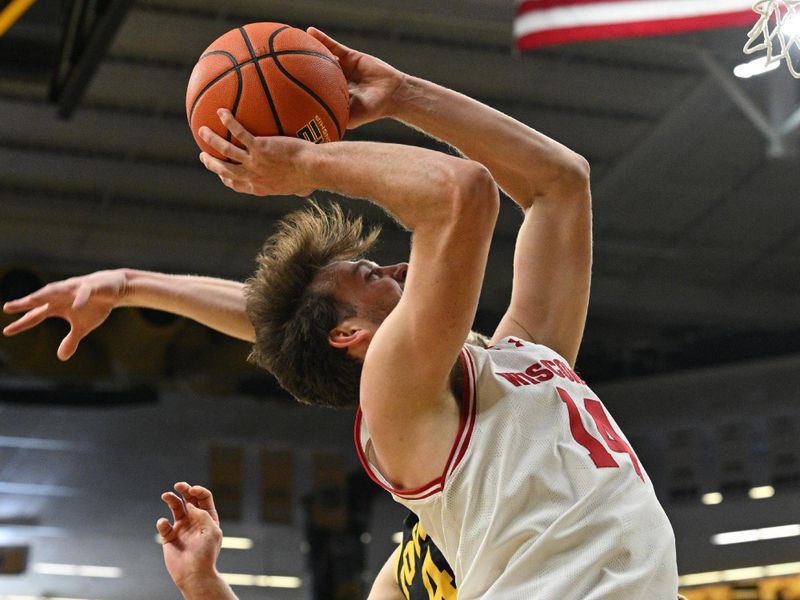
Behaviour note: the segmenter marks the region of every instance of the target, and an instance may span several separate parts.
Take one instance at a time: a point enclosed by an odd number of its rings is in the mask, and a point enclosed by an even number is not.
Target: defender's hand
[[[262,137],[253,135],[226,109],[219,109],[217,113],[223,123],[237,140],[244,144],[241,148],[226,140],[205,126],[200,128],[199,134],[202,139],[221,154],[233,162],[225,162],[204,152],[200,153],[200,159],[208,170],[218,175],[224,184],[235,191],[259,196],[274,195],[293,195],[306,196],[315,190],[310,187],[303,169],[302,152],[314,147],[312,143],[292,137],[276,136]]]
[[[186,589],[196,586],[202,587],[201,582],[217,579],[216,560],[220,551],[223,537],[211,492],[200,486],[191,486],[183,481],[174,486],[184,499],[172,492],[165,492],[161,497],[171,511],[173,520],[172,525],[167,518],[162,518],[157,521],[156,527],[162,539],[165,564],[170,576],[179,588]]]
[[[69,359],[76,351],[80,341],[88,334],[104,322],[111,312],[124,298],[128,293],[126,276],[123,271],[98,271],[88,275],[51,283],[25,297],[5,303],[2,310],[9,314],[25,312],[23,316],[4,328],[3,335],[12,336],[35,327],[49,317],[59,317],[70,323],[70,331],[60,344],[57,353],[58,358],[63,361]]]
[[[370,122],[390,115],[394,94],[403,79],[403,74],[392,66],[373,56],[346,47],[316,28],[310,27],[307,32],[326,46],[338,59],[348,83],[350,98],[350,115],[348,128],[353,129]]]

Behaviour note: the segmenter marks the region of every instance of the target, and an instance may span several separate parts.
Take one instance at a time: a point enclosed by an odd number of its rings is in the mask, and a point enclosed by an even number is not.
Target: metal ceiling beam
[[[679,103],[669,110],[655,125],[643,140],[628,153],[621,158],[593,188],[593,195],[599,202],[619,202],[619,199],[635,198],[639,201],[645,201],[632,192],[630,185],[647,181],[650,173],[655,169],[663,171],[670,163],[678,158],[678,146],[684,147],[703,133],[710,122],[709,117],[717,110],[713,100],[716,87],[712,81],[705,79],[688,91]]]
[[[51,101],[58,103],[58,115],[63,118],[69,118],[75,110],[116,33],[135,0],[109,0],[94,2],[90,0],[73,0],[65,25],[60,56],[51,89]]]
[[[709,52],[699,51],[698,55],[701,61],[708,71],[726,92],[729,97],[753,125],[765,138],[768,144],[767,149],[767,155],[771,158],[783,158],[791,152],[787,146],[787,136],[800,122],[800,106],[794,113],[784,120],[784,115],[773,114],[774,118],[770,119],[764,112],[745,92],[731,76]],[[770,88],[771,100],[774,109],[780,105],[782,112],[787,112],[786,107],[791,105],[792,101],[797,98],[784,97],[784,90]],[[794,88],[794,84],[785,91],[792,92]]]

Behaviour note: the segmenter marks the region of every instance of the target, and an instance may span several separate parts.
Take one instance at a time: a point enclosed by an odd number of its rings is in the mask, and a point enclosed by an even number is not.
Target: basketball
[[[229,31],[214,41],[201,55],[192,72],[187,86],[186,103],[187,118],[194,138],[201,149],[218,158],[224,158],[198,136],[199,129],[205,125],[226,139],[238,143],[220,121],[216,111],[220,108],[228,108],[242,125],[257,136],[296,136],[315,143],[340,140],[345,132],[349,115],[349,98],[347,82],[335,56],[320,42],[302,30],[280,23],[263,22],[248,24]]]

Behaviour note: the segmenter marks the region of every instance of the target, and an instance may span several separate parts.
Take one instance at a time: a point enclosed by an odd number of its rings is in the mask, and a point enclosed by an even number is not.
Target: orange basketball
[[[216,112],[220,108],[228,108],[243,125],[255,135],[268,136],[278,135],[295,136],[317,143],[339,140],[344,135],[349,116],[349,98],[347,82],[336,58],[323,44],[304,31],[279,23],[264,22],[250,24],[231,30],[214,41],[202,54],[193,70],[187,87],[186,104],[187,117],[195,140],[201,149],[218,158],[223,158],[198,137],[198,129],[204,125],[230,141],[230,134],[220,121]]]

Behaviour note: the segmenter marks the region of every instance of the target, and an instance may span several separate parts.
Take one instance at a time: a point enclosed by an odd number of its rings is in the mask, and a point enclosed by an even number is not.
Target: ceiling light
[[[90,599],[78,598],[59,597],[51,596],[39,596],[17,595],[0,595],[0,600],[43,600],[44,597],[47,600],[88,600]]]
[[[723,500],[723,495],[718,492],[711,492],[702,495],[701,499],[702,503],[706,505],[715,505],[720,504]]]
[[[748,493],[751,499],[765,499],[774,496],[775,490],[773,486],[767,485],[766,486],[762,486],[751,488]]]
[[[225,549],[246,550],[252,549],[254,543],[252,539],[244,537],[238,537],[224,536],[222,541],[221,548]],[[158,532],[154,537],[156,543],[163,544],[163,540]]]
[[[18,525],[17,524],[0,524],[0,539],[5,539],[15,537],[23,537],[27,538],[34,537],[45,537],[56,538],[65,536],[67,530],[63,528],[37,525],[28,525],[22,524]]]
[[[736,531],[717,534],[711,537],[711,543],[717,545],[725,545],[791,537],[800,536],[800,524],[793,524],[789,525],[779,526],[765,528]]]
[[[78,495],[78,491],[73,488],[62,486],[46,484],[19,483],[13,482],[0,481],[0,493],[7,494],[41,496],[72,497]]]
[[[229,573],[220,573],[220,577],[227,583],[232,586],[251,586],[293,589],[301,587],[302,581],[299,577],[245,574]]]
[[[77,449],[79,445],[73,442],[64,440],[26,437],[0,436],[0,447],[42,450],[65,451],[73,450]]]
[[[243,537],[236,537],[224,536],[222,542],[221,547],[224,549],[250,550],[254,544],[252,539]]]
[[[780,60],[774,60],[767,65],[767,57],[761,57],[749,62],[737,65],[733,70],[733,72],[736,77],[745,79],[771,71],[778,68],[780,65]]]
[[[794,562],[792,563],[786,563],[727,570],[715,571],[683,575],[679,577],[679,585],[683,587],[688,587],[720,583],[789,575],[800,574],[800,562]]]
[[[83,577],[106,578],[118,578],[122,577],[122,569],[115,567],[84,565],[78,565],[51,563],[38,563],[33,566],[34,572],[46,575],[77,576]]]
[[[393,534],[391,540],[392,538],[393,543],[398,544],[402,542],[403,537],[403,533],[400,531]]]

